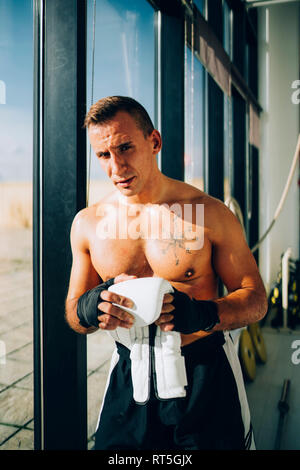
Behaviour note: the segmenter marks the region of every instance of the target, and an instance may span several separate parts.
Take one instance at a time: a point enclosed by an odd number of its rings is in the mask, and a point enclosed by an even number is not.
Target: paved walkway
[[[27,230],[12,230],[0,231],[0,294],[1,298],[0,309],[0,450],[28,450],[33,449],[34,441],[33,398],[33,320],[32,287],[31,232]],[[113,344],[107,333],[100,331],[88,336],[87,343],[88,393],[88,447],[93,448],[93,437],[106,381]]]

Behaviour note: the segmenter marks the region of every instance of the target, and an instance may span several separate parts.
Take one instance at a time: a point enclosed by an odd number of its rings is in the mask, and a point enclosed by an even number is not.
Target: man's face
[[[100,162],[101,166],[118,190],[125,196],[133,196],[138,194],[143,190],[147,190],[147,186],[155,183],[151,179],[151,175],[154,171],[156,165],[155,156],[160,151],[161,145],[160,134],[155,129],[149,136],[145,136],[143,132],[137,125],[136,121],[127,112],[118,112],[115,117],[105,124],[90,125],[88,131],[90,142],[95,153]]]

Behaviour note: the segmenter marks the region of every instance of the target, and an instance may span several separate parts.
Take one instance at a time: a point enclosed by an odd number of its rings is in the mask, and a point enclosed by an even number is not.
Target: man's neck
[[[164,201],[164,195],[166,194],[168,183],[168,178],[159,171],[158,171],[149,183],[140,193],[130,197],[131,196],[127,197],[120,194],[119,198],[120,202],[130,205],[133,204],[156,204],[160,203]]]

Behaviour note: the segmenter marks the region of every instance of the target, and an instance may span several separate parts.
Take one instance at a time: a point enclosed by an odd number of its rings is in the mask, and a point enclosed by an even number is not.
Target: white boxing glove
[[[134,326],[143,327],[155,322],[160,317],[163,300],[165,294],[174,292],[172,285],[167,281],[162,278],[156,277],[145,277],[122,282],[111,285],[107,290],[126,297],[133,301],[134,305],[132,309],[113,303],[115,305],[121,308],[134,316],[135,320]]]
[[[149,399],[151,373],[155,367],[157,394],[160,399],[176,398],[186,396],[185,386],[187,382],[184,358],[181,354],[181,337],[179,332],[163,332],[157,327],[154,342],[154,360],[151,368],[150,360],[149,325],[155,322],[160,317],[164,295],[174,292],[172,285],[164,279],[156,277],[147,277],[126,281],[111,285],[108,290],[128,298],[133,301],[134,305],[132,309],[113,303],[113,304],[132,314],[135,319],[134,325],[129,329],[118,327],[114,330],[107,331],[115,340],[130,349],[131,369],[133,388],[133,399],[140,404],[144,403]]]

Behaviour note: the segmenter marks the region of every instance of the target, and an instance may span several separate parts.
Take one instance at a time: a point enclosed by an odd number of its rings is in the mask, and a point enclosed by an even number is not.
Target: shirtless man
[[[197,328],[201,323],[194,322],[195,326],[188,335],[180,322],[176,328],[176,315],[183,314],[174,308],[176,295],[166,294],[159,319],[149,327],[150,345],[158,330],[165,333],[177,331],[181,341],[181,351],[185,359],[187,379],[186,396],[160,400],[155,389],[155,373],[151,376],[149,398],[142,404],[134,402],[130,372],[130,349],[116,342],[118,358],[112,365],[96,433],[96,449],[244,449],[253,447],[250,417],[240,370],[228,331],[259,321],[265,315],[267,308],[266,293],[255,261],[248,247],[238,220],[222,202],[183,182],[172,179],[162,174],[157,165],[156,157],[162,146],[161,136],[140,104],[127,97],[109,97],[98,101],[88,112],[85,122],[92,147],[102,167],[117,189],[97,203],[79,212],[74,219],[71,231],[73,262],[66,305],[66,318],[72,329],[81,334],[88,334],[100,329],[113,332],[117,329],[133,331],[133,316],[111,303],[132,307],[130,299],[107,291],[108,284],[141,277],[160,277],[170,282],[177,292],[184,293],[188,313],[191,299],[208,301],[207,305],[214,305],[217,318],[211,326]],[[99,238],[99,226],[105,217],[106,226],[117,224],[117,229],[133,222],[142,224],[142,220],[161,208],[170,209],[171,229],[169,239],[136,236]],[[174,230],[176,220],[181,220],[171,207],[183,207],[188,203],[193,209],[190,225],[198,241],[202,236],[202,243],[195,249],[183,238],[179,243]],[[103,283],[113,279],[98,292],[97,302],[98,314],[91,310],[85,296]],[[195,216],[197,207],[204,207],[204,226],[198,227]],[[218,277],[224,283],[228,294],[218,298]],[[79,300],[85,308],[85,321],[79,310]],[[199,303],[201,312],[206,316],[206,302]],[[102,210],[110,206],[112,211]]]

